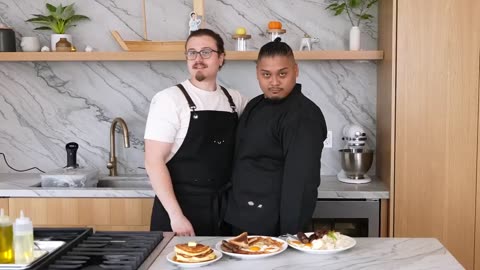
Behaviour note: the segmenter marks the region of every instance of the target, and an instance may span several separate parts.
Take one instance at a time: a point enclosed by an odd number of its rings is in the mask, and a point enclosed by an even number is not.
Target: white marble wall
[[[0,62],[0,152],[5,153],[10,164],[19,169],[36,166],[46,171],[66,166],[65,142],[75,141],[80,145],[78,162],[82,165],[99,168],[103,174],[108,172],[105,166],[109,153],[109,129],[112,118],[123,117],[129,126],[131,138],[131,149],[124,149],[121,143],[121,134],[117,133],[117,153],[120,173],[145,173],[139,168],[144,165],[143,154],[144,150],[143,135],[150,100],[156,92],[184,80],[188,75],[184,62],[26,62],[8,63]],[[334,17],[325,8],[328,3],[324,0],[315,1],[305,0],[206,0],[206,26],[220,33],[225,41],[227,50],[233,50],[236,46],[230,35],[237,26],[244,26],[253,37],[249,45],[250,49],[257,49],[268,41],[265,31],[268,20],[281,20],[287,32],[285,39],[296,51],[304,34],[320,38],[320,42],[313,45],[313,49],[344,50],[347,46],[347,39],[350,23],[345,16]],[[368,131],[369,147],[375,148],[376,102],[376,63],[368,61],[301,61],[299,82],[303,84],[304,93],[321,108],[326,118],[328,129],[334,132],[334,148],[325,150],[322,160],[322,174],[335,174],[341,169],[337,149],[342,148],[341,129],[346,124],[352,122],[363,125]],[[140,39],[143,35],[141,0],[84,0],[76,2],[77,13],[90,16],[91,21],[81,22],[68,32],[74,36],[74,44],[81,51],[89,44],[99,51],[117,51],[121,50],[110,34],[110,30],[117,30],[126,39]],[[192,9],[192,1],[147,0],[147,14],[149,38],[155,40],[186,39],[188,14]],[[39,36],[42,45],[49,45],[49,32],[32,30],[35,26],[24,21],[33,14],[45,12],[45,1],[11,0],[0,0],[0,22],[12,27],[16,33],[18,43],[22,36]],[[261,93],[255,78],[255,65],[253,61],[230,61],[221,72],[219,79],[222,84],[239,90],[250,98]],[[367,24],[363,26],[362,49],[376,49],[377,22]],[[0,158],[0,172],[13,172],[4,163]],[[48,1],[55,5],[59,3],[68,4],[73,1]]]

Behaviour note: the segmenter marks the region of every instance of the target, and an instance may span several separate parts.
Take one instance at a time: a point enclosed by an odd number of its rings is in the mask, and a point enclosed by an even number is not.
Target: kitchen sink
[[[133,175],[106,176],[100,176],[100,177],[96,186],[98,188],[115,188],[148,189],[152,189],[149,179],[147,175],[131,174]],[[30,187],[42,187],[41,183],[36,183]],[[94,187],[86,187],[89,188],[96,188]],[[73,188],[78,188],[77,186]],[[85,188],[84,186],[80,188]],[[71,188],[73,187],[68,187]]]
[[[150,189],[152,188],[149,179],[147,175],[121,175],[117,176],[103,176],[99,178],[97,186],[99,188],[135,188]]]

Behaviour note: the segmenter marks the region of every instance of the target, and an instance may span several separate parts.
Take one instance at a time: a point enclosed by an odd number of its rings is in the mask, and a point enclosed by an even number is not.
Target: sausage
[[[302,242],[304,244],[310,243],[309,242],[309,238],[302,232],[298,232],[297,235],[297,237],[301,243]]]
[[[324,230],[316,230],[314,234],[316,235],[317,239],[320,238],[322,238],[327,232]]]
[[[313,242],[311,241],[318,239],[317,235],[314,233],[313,233],[309,236],[308,240],[309,238],[309,242]]]

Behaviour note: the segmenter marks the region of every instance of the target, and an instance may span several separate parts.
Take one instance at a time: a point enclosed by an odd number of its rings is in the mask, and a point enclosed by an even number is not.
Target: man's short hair
[[[258,56],[257,61],[265,57],[284,56],[290,57],[294,60],[294,55],[292,50],[290,46],[286,43],[281,41],[281,37],[277,37],[274,41],[269,42],[262,46],[259,52]]]
[[[186,41],[185,46],[186,46],[189,40],[193,37],[208,36],[214,39],[216,43],[218,54],[224,54],[225,52],[224,46],[224,42],[220,35],[215,32],[211,30],[206,28],[202,28],[195,31],[192,31]]]

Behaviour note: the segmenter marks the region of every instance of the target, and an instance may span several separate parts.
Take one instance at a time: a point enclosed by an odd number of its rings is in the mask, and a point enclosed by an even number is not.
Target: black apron
[[[230,181],[235,138],[235,131],[238,120],[235,105],[232,98],[225,88],[221,87],[232,109],[232,112],[212,111],[195,111],[196,107],[182,84],[176,85],[184,94],[191,110],[189,127],[183,143],[171,160],[166,165],[170,174],[174,191],[178,202],[186,218],[190,221],[197,236],[206,236],[221,235],[229,232],[222,232],[220,228],[222,223],[226,205],[226,191],[231,185]],[[150,226],[151,231],[172,231],[168,214],[156,195],[155,197]]]

